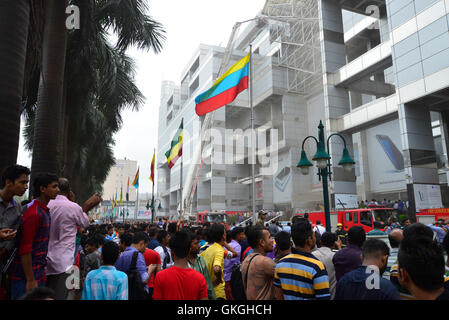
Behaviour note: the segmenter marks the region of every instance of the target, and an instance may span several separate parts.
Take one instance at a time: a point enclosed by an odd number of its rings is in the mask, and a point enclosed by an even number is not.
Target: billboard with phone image
[[[366,130],[366,143],[367,141],[366,151],[368,158],[369,173],[371,192],[378,192],[402,190],[406,189],[406,185],[404,165],[404,159],[403,155],[399,129],[399,122],[397,119]]]

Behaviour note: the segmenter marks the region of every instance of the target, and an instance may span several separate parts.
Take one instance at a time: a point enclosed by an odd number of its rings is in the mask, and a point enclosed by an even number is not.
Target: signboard
[[[394,120],[366,130],[366,146],[368,158],[368,169],[370,182],[371,192],[380,192],[402,190],[406,190],[406,183],[404,165],[404,158],[402,152],[402,147],[399,129],[399,120]]]
[[[422,209],[439,208],[443,207],[442,203],[440,186],[438,185],[414,184],[414,194],[416,210],[418,213]]]
[[[358,198],[356,194],[335,194],[335,205],[336,209],[351,209],[358,208]]]

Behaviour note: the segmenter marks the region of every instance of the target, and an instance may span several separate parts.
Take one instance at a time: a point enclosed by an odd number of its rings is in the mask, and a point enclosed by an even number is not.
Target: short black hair
[[[265,230],[267,229],[259,226],[252,226],[254,227],[250,227],[247,234],[248,244],[248,245],[254,249],[256,249],[258,245],[259,240],[264,238],[263,230]]]
[[[290,235],[288,232],[284,231],[281,231],[277,233],[274,238],[275,238],[276,245],[282,251],[290,249],[290,244],[291,246],[290,239]]]
[[[387,245],[384,241],[377,239],[369,239],[364,242],[364,243],[362,247],[362,253],[363,257],[368,257],[379,258],[382,256],[389,255],[390,253],[389,247]]]
[[[116,243],[112,241],[108,241],[103,245],[101,254],[103,259],[103,264],[106,265],[114,265],[117,260],[119,256],[119,247]]]
[[[169,223],[167,230],[168,230],[168,233],[173,234],[177,231],[177,223],[175,222],[171,222],[173,223]]]
[[[70,183],[69,183],[68,179],[64,178],[60,178],[58,181],[60,191],[65,193],[69,193],[71,189],[70,187]]]
[[[240,227],[235,227],[231,232],[231,238],[234,239],[241,233],[244,232],[244,228],[239,226]]]
[[[411,220],[410,219],[409,217],[405,217],[401,219],[401,224],[404,224],[407,220]]]
[[[313,236],[312,226],[311,225],[308,221],[303,219],[304,220],[299,220],[298,222],[294,223],[291,229],[291,236],[296,247],[304,247],[308,238]]]
[[[133,241],[133,235],[131,233],[127,232],[126,232],[120,236],[120,242],[126,246],[127,247],[131,246],[131,245]],[[106,243],[110,242],[112,241],[108,241]]]
[[[321,244],[326,247],[330,248],[334,246],[334,244],[338,239],[337,235],[334,233],[328,232],[324,232],[321,236]]]
[[[208,241],[211,242],[217,242],[217,243],[221,241],[225,231],[224,226],[220,224],[216,223],[212,224],[208,231]]]
[[[153,227],[155,226],[151,227],[150,228],[148,233],[150,238],[153,238],[155,235],[156,237],[160,229],[159,227]]]
[[[169,234],[166,230],[161,230],[158,232],[157,239],[160,244],[162,244],[162,240]]]
[[[186,258],[190,250],[191,241],[192,241],[190,233],[183,231],[178,231],[180,232],[176,232],[170,239],[170,243],[169,241],[170,248],[175,255],[176,257],[181,259]]]
[[[421,223],[415,223],[406,227],[403,232],[403,237],[406,238],[419,238],[424,237],[429,239],[432,240],[434,236],[434,234],[431,228]]]
[[[400,241],[399,241],[393,237],[389,233],[388,237],[390,245],[393,248],[398,248],[400,244]]]
[[[3,170],[1,178],[1,184],[0,188],[4,188],[6,184],[6,180],[9,180],[14,183],[18,178],[24,174],[28,176],[29,174],[30,176],[30,171],[31,170],[26,167],[19,165],[15,164],[7,167]]]
[[[141,241],[144,241],[144,243],[148,243],[149,241],[148,235],[144,232],[143,231],[139,231],[134,234],[132,242],[133,244],[137,244]]]
[[[447,255],[449,255],[449,233],[447,233],[442,243],[442,246],[446,252]]]
[[[351,244],[358,245],[356,246],[362,247],[362,246],[366,239],[366,234],[362,226],[352,226],[348,231],[348,242]]]
[[[39,173],[41,174],[37,174],[34,178],[33,185],[33,196],[36,198],[40,196],[41,194],[40,187],[47,187],[53,182],[58,182],[58,178],[55,174],[49,173]]]
[[[55,291],[47,287],[36,287],[19,298],[18,300],[42,300],[50,298],[51,299],[55,300]]]
[[[102,246],[104,243],[105,242],[104,235],[101,234],[101,233],[97,233],[93,236],[96,238],[98,245],[98,246]]]
[[[437,290],[443,287],[444,282],[445,262],[442,248],[434,241],[426,235],[419,235],[405,236],[401,243],[398,254],[398,260],[399,268],[405,269],[410,276],[415,285],[424,290],[430,291]]]
[[[93,236],[87,238],[86,245],[93,246],[97,248],[99,247],[99,244],[97,238]]]

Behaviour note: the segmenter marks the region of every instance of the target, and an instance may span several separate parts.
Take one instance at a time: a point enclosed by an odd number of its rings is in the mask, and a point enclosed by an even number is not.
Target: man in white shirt
[[[312,252],[313,255],[324,264],[325,267],[328,274],[331,298],[332,301],[335,296],[337,282],[336,278],[334,265],[332,261],[333,257],[338,250],[341,249],[341,241],[339,237],[334,233],[324,232],[321,237],[321,247]]]
[[[168,232],[164,230],[160,230],[158,234],[157,238],[160,245],[154,249],[160,256],[161,262],[161,266],[162,270],[166,269],[172,266],[173,266],[174,263],[171,256],[171,252],[169,247],[168,246],[170,240],[170,236]]]
[[[318,232],[321,236],[322,235],[326,232],[326,229],[321,225],[321,221],[319,220],[317,220],[316,223],[316,225],[313,230],[314,232]]]

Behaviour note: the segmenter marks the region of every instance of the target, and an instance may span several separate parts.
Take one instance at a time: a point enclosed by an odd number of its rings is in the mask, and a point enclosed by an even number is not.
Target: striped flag
[[[167,157],[168,165],[169,169],[171,169],[174,165],[178,158],[182,156],[182,152],[183,130],[183,121],[182,119],[181,124],[176,133],[171,143],[171,148],[165,153],[166,159]]]
[[[133,182],[132,181],[132,186],[134,186],[137,190],[139,187],[139,167],[136,174],[136,175]]]
[[[221,107],[234,101],[238,94],[249,87],[249,71],[250,53],[236,63],[224,74],[218,79],[216,81],[210,89],[197,96],[195,100],[196,106],[195,110],[198,116],[200,116],[213,111]]]
[[[154,150],[153,159],[152,157],[151,168],[150,179],[152,182],[154,186],[154,172],[155,156],[155,152]]]

